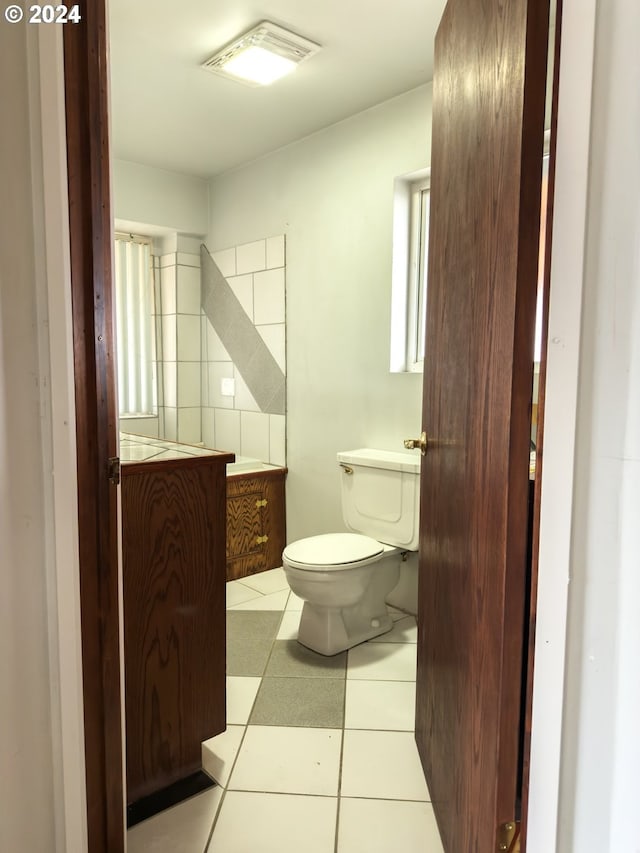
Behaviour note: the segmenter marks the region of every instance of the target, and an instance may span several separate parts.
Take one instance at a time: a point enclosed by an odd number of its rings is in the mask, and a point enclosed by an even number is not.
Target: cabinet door
[[[173,469],[147,463],[122,469],[124,616],[127,751],[127,800],[129,804],[192,774],[201,769],[201,742],[225,730],[225,466],[204,463],[194,466],[176,463]]]
[[[229,484],[229,494],[227,500],[227,578],[234,579],[266,569],[265,548],[269,535],[265,530],[264,520],[266,501],[262,484],[258,479],[249,481],[238,481]]]
[[[278,477],[231,478],[228,483],[227,512],[227,580],[237,579],[262,571],[281,566],[281,557],[285,542],[284,481],[284,472]]]

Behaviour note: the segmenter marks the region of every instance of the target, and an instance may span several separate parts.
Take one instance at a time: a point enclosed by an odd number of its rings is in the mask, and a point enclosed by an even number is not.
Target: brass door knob
[[[427,437],[426,432],[422,432],[419,439],[404,439],[404,447],[407,449],[420,449],[420,451],[423,456],[426,454],[428,446],[428,441]]]

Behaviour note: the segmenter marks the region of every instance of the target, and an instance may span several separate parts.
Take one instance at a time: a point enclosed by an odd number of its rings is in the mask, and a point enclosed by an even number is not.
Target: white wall
[[[122,160],[112,160],[113,207],[114,218],[170,229],[183,234],[202,235],[207,234],[208,216],[208,184],[205,180]]]
[[[392,183],[396,176],[430,165],[431,86],[425,86],[379,105],[253,163],[211,181],[208,247],[212,253],[237,244],[285,233],[287,242],[287,385],[288,539],[342,528],[336,451],[364,446],[402,450],[402,439],[421,433],[421,376],[388,373],[391,290]]]
[[[640,616],[640,156],[640,59],[637,43],[640,32],[640,7],[636,0],[608,0],[597,7],[589,187],[576,456],[572,562],[571,571],[558,850],[603,853],[616,850],[640,851],[637,829],[640,753]]]
[[[0,597],[0,850],[32,852],[85,849],[84,779],[77,587],[78,583],[76,494],[68,279],[60,275],[68,249],[67,215],[64,200],[64,153],[61,123],[61,34],[58,28],[11,27],[0,24],[0,102],[3,110],[0,227],[0,574],[2,586]],[[57,628],[64,620],[66,636]],[[40,69],[39,54],[46,60]]]

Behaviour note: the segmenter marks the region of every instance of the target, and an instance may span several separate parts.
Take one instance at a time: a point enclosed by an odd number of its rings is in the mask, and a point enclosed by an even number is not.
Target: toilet
[[[337,460],[341,470],[342,515],[349,533],[333,533],[314,536],[293,542],[283,551],[283,567],[291,590],[304,601],[297,640],[303,645],[326,656],[336,654],[390,630],[393,624],[384,599],[398,583],[401,564],[409,552],[418,550],[420,456],[406,453],[365,448],[337,453]]]

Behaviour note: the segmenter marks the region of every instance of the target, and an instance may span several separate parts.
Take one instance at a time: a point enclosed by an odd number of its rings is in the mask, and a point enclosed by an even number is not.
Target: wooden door
[[[416,737],[446,853],[488,853],[499,848],[499,827],[516,818],[518,744],[525,585],[530,425],[549,6],[539,0],[449,0],[436,39],[434,83],[429,274],[423,416],[429,447],[422,466],[418,668]]]
[[[109,479],[109,460],[118,456],[118,420],[115,385],[112,292],[112,227],[110,195],[108,119],[106,17],[104,0],[80,3],[81,23],[63,26],[64,46],[71,275],[78,473],[79,549],[88,847],[91,853],[119,853],[125,849],[123,787],[119,578],[117,516],[117,478]]]

